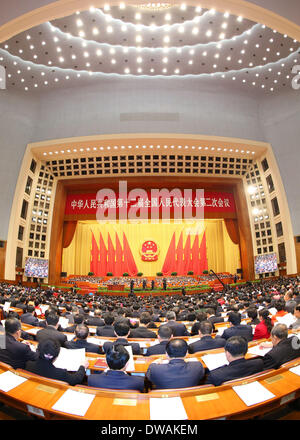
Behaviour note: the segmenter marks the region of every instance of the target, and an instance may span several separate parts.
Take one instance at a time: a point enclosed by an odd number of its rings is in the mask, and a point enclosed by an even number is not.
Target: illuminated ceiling
[[[273,93],[291,87],[292,73],[293,66],[300,64],[299,50],[299,42],[264,25],[237,16],[183,4],[172,6],[167,3],[150,3],[140,6],[121,4],[117,6],[104,5],[103,9],[95,8],[41,24],[0,44],[0,63],[5,66],[7,75],[6,80],[6,89],[41,90],[63,87],[74,87],[86,84],[95,84],[103,78],[149,78],[153,77],[166,78],[195,78],[210,84],[265,93]]]

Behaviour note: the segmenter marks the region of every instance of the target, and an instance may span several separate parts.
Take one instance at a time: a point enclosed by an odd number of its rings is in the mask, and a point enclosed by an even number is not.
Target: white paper
[[[101,341],[102,340],[94,337],[88,337],[87,340],[87,342],[95,344],[100,346],[101,345],[102,345]]]
[[[148,342],[140,341],[138,341],[139,346],[142,348],[148,348],[149,344],[149,340]]]
[[[41,305],[39,306],[42,311],[43,315],[45,312],[49,307],[49,305]]]
[[[91,333],[95,334],[97,330],[96,327],[92,328],[94,327],[89,327],[89,333],[93,334]]]
[[[198,335],[197,337],[191,338],[189,338],[187,342],[189,343],[187,344],[190,344],[199,340],[199,339]]]
[[[272,348],[272,347],[265,348],[261,348],[259,347],[261,346],[257,345],[253,347],[250,347],[247,352],[254,355],[263,356],[269,352]]]
[[[297,318],[292,314],[290,313],[287,314],[281,317],[277,317],[276,319],[278,323],[283,324],[284,324],[288,327],[295,322]]]
[[[96,395],[92,394],[78,392],[68,389],[61,397],[52,407],[52,409],[58,411],[79,416],[84,416],[89,408]]]
[[[0,375],[0,389],[5,392],[7,392],[13,389],[21,384],[26,381],[27,381],[27,378],[24,378],[19,376],[15,374],[10,371],[7,371],[1,374]]]
[[[295,374],[299,376],[300,376],[300,365],[298,365],[298,366],[290,368],[289,371],[290,371]]]
[[[67,338],[68,341],[72,341],[70,340],[74,339],[75,335],[74,333],[64,333]]]
[[[258,382],[256,380],[255,382],[249,383],[245,385],[235,386],[232,387],[233,389],[246,405],[249,406],[257,404],[266,401],[276,396],[268,390]]]
[[[188,418],[184,407],[182,401],[180,397],[173,397],[169,398],[149,398],[150,408],[150,420],[187,420]]]
[[[94,313],[95,312],[91,311],[89,313],[90,316],[94,317]]]
[[[61,327],[65,328],[69,326],[69,322],[67,318],[61,317],[59,319],[59,323],[61,326]]]
[[[220,328],[219,328],[216,334],[216,335],[221,336],[222,336],[224,331],[225,331],[227,327],[222,327]]]
[[[5,320],[1,320],[1,322],[4,328],[5,324]]]
[[[36,335],[39,330],[40,332],[41,328],[30,328],[32,329],[25,330],[25,332],[30,334],[32,335]]]
[[[226,364],[227,366],[228,362],[224,351],[223,353],[210,354],[202,356],[201,358],[207,367],[210,371],[215,369]]]
[[[185,358],[185,362],[198,362],[200,361],[196,358],[190,357],[192,358]]]
[[[124,346],[124,347],[128,352],[130,356],[127,366],[125,371],[135,371],[135,367],[134,362],[132,348],[131,346]]]
[[[85,350],[84,348],[80,349],[67,349],[63,347],[61,347],[59,355],[53,364],[55,367],[60,368],[66,369],[69,371],[77,371],[81,365],[85,362]]]
[[[269,311],[271,315],[275,315],[277,313],[277,309],[273,307],[274,308],[269,309]]]
[[[8,312],[9,312],[10,307],[11,303],[12,302],[8,302],[6,301],[3,307],[3,311]]]

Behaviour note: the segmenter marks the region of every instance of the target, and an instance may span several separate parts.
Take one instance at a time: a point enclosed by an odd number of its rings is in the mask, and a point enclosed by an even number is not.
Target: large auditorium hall
[[[1,0],[0,11],[0,421],[17,421],[22,430],[29,420],[43,434],[46,424],[57,429],[65,422],[72,435],[139,436],[201,435],[204,424],[224,420],[230,430],[232,420],[275,422],[300,420],[300,206],[299,202],[300,76],[300,9],[298,0],[199,0],[152,2],[141,0]]]

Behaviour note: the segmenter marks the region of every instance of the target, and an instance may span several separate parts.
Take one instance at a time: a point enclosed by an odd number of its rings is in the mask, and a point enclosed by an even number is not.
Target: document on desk
[[[63,412],[69,414],[80,416],[84,416],[89,408],[95,396],[94,394],[83,393],[75,391],[68,389],[61,397],[52,407],[52,409],[58,411]]]
[[[59,324],[60,324],[62,328],[67,328],[69,326],[69,322],[67,318],[61,317],[59,319]]]
[[[275,315],[277,313],[277,309],[274,307],[273,307],[269,309],[269,311],[271,315]]]
[[[300,365],[298,365],[298,366],[290,368],[289,371],[290,371],[295,374],[299,376],[300,376]]]
[[[276,396],[272,393],[257,381],[246,384],[247,385],[233,386],[232,388],[241,399],[247,406],[251,406],[268,400]]]
[[[101,346],[99,345],[103,345],[103,340],[99,339],[95,337],[88,337],[87,340],[87,342],[95,344]],[[105,340],[104,342],[106,342]]]
[[[173,397],[169,398],[149,398],[150,408],[150,420],[187,420],[188,418],[184,407],[182,401],[180,397]]]
[[[30,334],[32,335],[36,335],[39,330],[40,332],[41,328],[30,328],[32,329],[25,330],[25,332]]]
[[[49,305],[40,305],[40,309],[41,309],[43,314],[45,314],[45,312],[49,307]]]
[[[68,332],[64,333],[67,338],[68,341],[70,341],[74,339],[75,338],[75,334],[73,333],[66,333]]]
[[[97,332],[96,326],[95,328],[91,327],[89,327],[89,333],[92,334],[96,334],[96,330]]]
[[[134,362],[132,348],[131,346],[124,346],[124,347],[128,352],[130,357],[128,362],[127,367],[125,371],[131,372],[129,371],[135,371],[135,367]]]
[[[6,301],[3,307],[3,311],[8,312],[9,312],[10,307],[11,303],[12,302],[8,302]]]
[[[292,314],[290,313],[287,314],[281,317],[277,317],[277,322],[281,324],[285,324],[288,327],[295,322],[297,318]]]
[[[253,347],[251,347],[248,349],[248,353],[259,356],[263,356],[269,352],[272,348],[272,347],[265,348],[261,348],[259,347],[261,346],[257,345]]]
[[[26,381],[27,381],[27,378],[24,378],[19,376],[15,374],[10,371],[7,371],[1,374],[0,375],[0,390],[7,392],[13,389],[21,384]]]
[[[85,350],[84,348],[80,349],[67,349],[63,347],[61,347],[59,355],[53,364],[55,367],[60,368],[66,369],[69,371],[77,371],[82,364],[84,363],[85,359]]]
[[[201,358],[209,370],[213,370],[217,368],[226,364],[227,366],[228,362],[224,351],[220,353],[212,354],[205,355],[201,357]]]

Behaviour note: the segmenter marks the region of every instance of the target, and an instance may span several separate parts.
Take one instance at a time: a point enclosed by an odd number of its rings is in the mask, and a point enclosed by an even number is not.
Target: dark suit
[[[133,355],[139,355],[141,354],[141,350],[139,344],[137,343],[130,343],[124,338],[118,338],[116,341],[112,342],[108,341],[104,343],[103,347],[103,351],[106,353],[108,351],[109,347],[117,345],[131,346],[132,348]]]
[[[150,347],[148,347],[146,354],[146,356],[156,355],[161,354],[165,354],[166,352],[166,346],[169,341],[167,340],[163,341],[162,341],[159,343]]]
[[[105,326],[97,327],[96,331],[96,335],[98,336],[111,337],[115,337],[115,334],[114,329],[112,325],[103,325]]]
[[[226,342],[223,338],[217,338],[213,339],[210,335],[205,335],[200,339],[190,344],[188,348],[189,352],[189,353],[193,353],[201,351],[224,347]]]
[[[115,389],[143,391],[144,387],[144,378],[136,376],[130,376],[122,371],[109,370],[100,374],[91,374],[88,378],[88,385],[93,387],[111,389]]]
[[[176,322],[177,321],[171,320],[172,321],[168,321],[166,324],[162,324],[168,326],[171,328],[173,336],[175,337],[180,336],[188,336],[189,334],[184,324]]]
[[[26,364],[26,370],[39,375],[45,377],[66,382],[72,386],[77,384],[82,383],[85,375],[85,368],[81,365],[77,371],[78,372],[73,373],[69,372],[65,369],[60,368],[56,368],[50,361],[43,359],[39,358],[34,361],[28,361]]]
[[[142,326],[135,329],[131,329],[129,336],[129,338],[157,338],[157,337],[156,333],[152,331],[145,327]]]
[[[27,308],[27,306],[23,303],[18,303],[13,307],[18,308],[23,310],[23,314]]]
[[[21,322],[34,326],[39,326],[44,327],[45,324],[41,321],[37,320],[39,319],[35,317],[31,314],[33,313],[25,313],[21,315]]]
[[[218,323],[224,322],[224,318],[220,316],[216,316],[214,315],[210,317],[207,320],[213,324]]]
[[[207,378],[206,383],[211,384],[218,386],[227,381],[237,379],[251,375],[259,372],[263,370],[263,363],[262,359],[246,359],[242,358],[233,361],[228,364],[230,365],[225,365],[210,371]]]
[[[74,324],[72,325],[67,327],[63,329],[64,332],[73,333],[74,333],[76,328],[78,324]]]
[[[275,347],[274,347],[263,357],[264,369],[268,369],[272,368],[276,369],[280,367],[282,364],[297,358],[300,357],[300,343],[299,339],[295,336],[281,340]]]
[[[70,349],[81,349],[83,348],[87,351],[85,352],[96,353],[102,353],[101,347],[96,344],[91,343],[85,340],[75,339],[77,340],[68,341],[64,343],[65,348]]]
[[[244,338],[248,341],[252,341],[253,336],[252,333],[252,326],[248,325],[239,324],[225,329],[221,337],[227,340],[228,339],[233,336],[240,336]]]
[[[12,335],[6,334],[6,349],[0,349],[0,361],[6,363],[10,365],[15,369],[20,368],[24,369],[27,361],[37,359],[38,356],[37,353],[33,352],[28,345],[22,343],[16,340]]]
[[[198,385],[200,381],[204,375],[204,370],[203,365],[199,362],[186,362],[182,359],[171,359],[168,364],[158,364],[152,363],[149,367],[146,374],[147,378],[159,389],[164,388],[181,388],[190,387]]]
[[[158,389],[175,388],[181,388],[197,386],[204,375],[204,368],[200,362],[186,362],[182,359],[171,359],[168,364],[158,364],[152,363],[148,368],[146,376]]]
[[[87,325],[94,326],[104,326],[105,324],[104,320],[99,317],[94,317],[90,316],[85,320],[85,324]]]
[[[44,329],[38,331],[36,335],[36,339],[39,343],[45,340],[49,340],[50,339],[55,340],[59,342],[61,346],[65,346],[64,345],[67,340],[67,336],[55,329],[55,327],[49,325]]]

